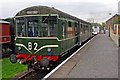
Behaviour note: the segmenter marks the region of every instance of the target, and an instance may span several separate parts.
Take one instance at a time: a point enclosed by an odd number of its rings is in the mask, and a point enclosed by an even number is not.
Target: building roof
[[[119,14],[116,14],[110,18],[106,21],[106,23],[111,20],[113,20],[111,19],[117,16],[120,16]]]

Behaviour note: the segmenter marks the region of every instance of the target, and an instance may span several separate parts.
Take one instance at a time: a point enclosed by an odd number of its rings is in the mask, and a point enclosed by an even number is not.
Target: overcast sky
[[[43,6],[55,7],[55,8],[72,15],[84,20],[86,20],[90,18],[92,18],[96,21],[94,22],[102,22],[106,21],[110,17],[109,13],[112,13],[113,16],[114,14],[118,13],[118,4],[119,0],[0,0],[0,18],[14,17],[17,12],[25,8],[32,6],[42,5]]]

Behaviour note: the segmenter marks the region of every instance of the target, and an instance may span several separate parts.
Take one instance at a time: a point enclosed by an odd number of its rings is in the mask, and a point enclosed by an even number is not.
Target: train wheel
[[[44,67],[47,67],[49,64],[49,60],[46,58],[42,58],[40,61],[40,65]]]
[[[16,55],[12,54],[10,56],[10,60],[12,63],[16,63],[17,61]]]

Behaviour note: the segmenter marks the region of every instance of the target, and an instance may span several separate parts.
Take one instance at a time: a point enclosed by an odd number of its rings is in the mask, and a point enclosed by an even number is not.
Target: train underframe
[[[46,55],[48,56],[40,55],[36,55],[32,54],[34,55],[28,54],[19,54],[19,53],[16,55],[12,54],[10,57],[10,61],[13,63],[16,63],[18,61],[20,64],[24,64],[28,66],[28,70],[29,68],[38,69],[46,69],[48,70],[54,65],[52,64],[58,60],[58,55]]]
[[[0,52],[5,53],[12,51],[12,49],[10,47],[10,43],[4,43],[1,45],[2,51]]]

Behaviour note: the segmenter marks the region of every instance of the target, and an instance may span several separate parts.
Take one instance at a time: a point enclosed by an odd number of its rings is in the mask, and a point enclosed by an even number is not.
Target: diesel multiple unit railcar
[[[0,20],[0,31],[1,29],[0,33],[1,31],[0,38],[0,45],[2,49],[1,48],[0,53],[2,53],[2,55],[7,54],[5,55],[10,54],[7,52],[14,51],[14,39],[13,35],[14,37],[14,32],[13,28],[14,28],[11,23],[11,22],[6,21],[4,20]],[[10,21],[11,21],[11,20],[10,19]]]
[[[2,48],[0,52],[3,53],[4,53],[10,50],[10,47],[9,49],[11,39],[10,38],[10,23],[6,21],[0,20],[0,31],[1,29],[0,33],[1,31],[0,38],[0,44]]]
[[[13,54],[10,56],[10,60],[12,63],[16,63],[18,61],[23,64],[31,65],[32,66],[36,65],[40,68],[45,67],[43,68],[48,68],[51,64],[57,61],[60,57],[64,57],[65,54],[67,54],[67,50],[68,51],[74,47],[77,46],[81,45],[81,43],[85,41],[92,36],[92,29],[91,24],[83,20],[77,18],[73,16],[56,9],[52,7],[42,6],[34,6],[32,7],[27,8],[23,10],[22,10],[16,14],[15,19],[15,52],[18,54],[14,55]]]

